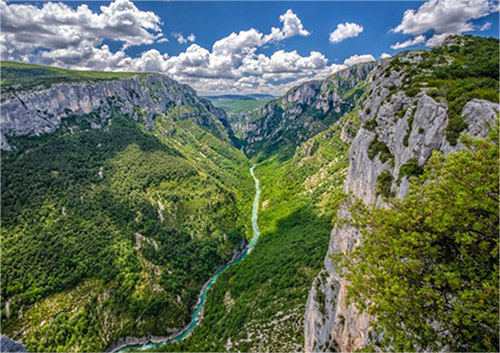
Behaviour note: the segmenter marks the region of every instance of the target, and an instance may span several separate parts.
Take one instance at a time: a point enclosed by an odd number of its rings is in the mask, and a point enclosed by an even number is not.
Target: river
[[[254,171],[255,165],[250,168],[250,173],[254,180],[255,190],[255,194],[253,202],[251,221],[253,233],[253,237],[241,255],[218,270],[209,280],[202,289],[198,298],[197,304],[194,310],[190,324],[177,334],[166,339],[153,342],[148,342],[144,344],[136,344],[126,345],[121,347],[115,351],[121,353],[130,351],[145,350],[162,346],[170,342],[178,342],[189,336],[196,327],[202,321],[202,312],[205,301],[206,295],[220,274],[233,265],[238,263],[245,259],[255,246],[260,234],[260,231],[258,225],[258,210],[260,194],[259,180],[255,176]]]

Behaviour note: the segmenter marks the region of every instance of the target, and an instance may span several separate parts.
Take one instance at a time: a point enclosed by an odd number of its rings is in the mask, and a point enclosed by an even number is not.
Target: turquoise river
[[[255,177],[254,170],[255,166],[251,166],[250,172],[254,180],[255,188],[255,194],[253,204],[251,220],[253,232],[253,237],[241,255],[218,270],[209,280],[201,290],[197,304],[194,310],[190,324],[177,334],[167,339],[156,342],[150,342],[143,344],[133,344],[124,346],[117,350],[119,353],[131,351],[146,350],[153,348],[158,347],[170,342],[178,342],[190,335],[202,319],[202,313],[206,295],[220,274],[224,272],[227,268],[244,260],[253,249],[259,237],[260,233],[257,220],[258,216],[258,210],[260,193],[259,180]]]

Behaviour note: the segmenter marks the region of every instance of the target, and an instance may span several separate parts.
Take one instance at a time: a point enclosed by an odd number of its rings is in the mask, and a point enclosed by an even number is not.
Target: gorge
[[[389,210],[418,192],[438,163],[436,155],[451,159],[483,142],[482,151],[499,142],[492,136],[498,124],[498,39],[453,35],[435,49],[403,52],[396,56],[350,66],[323,79],[305,82],[234,120],[193,89],[160,74],[82,72],[2,61],[1,131],[2,165],[2,334],[22,343],[30,351],[228,351],[353,351],[376,345],[389,348],[372,312],[349,299],[350,281],[336,254],[349,258],[370,237],[354,207]],[[495,349],[495,319],[478,315],[471,319],[485,329],[460,340],[460,349]],[[480,297],[494,318],[499,277],[483,279],[484,292],[468,292],[469,300]],[[498,244],[497,238],[483,237],[478,252],[490,253],[481,264],[491,275],[499,272],[492,264]],[[446,295],[457,295],[456,288],[471,289],[456,278],[455,269],[447,266]],[[435,334],[443,350],[450,350],[450,336]],[[498,226],[498,214],[487,213],[485,217]],[[492,163],[487,172],[498,175],[498,163]],[[455,251],[447,242],[442,257]],[[464,235],[470,247],[477,244]],[[384,324],[383,307],[378,314]]]

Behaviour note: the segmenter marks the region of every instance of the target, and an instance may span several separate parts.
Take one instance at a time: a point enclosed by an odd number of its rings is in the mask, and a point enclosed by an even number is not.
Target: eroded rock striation
[[[284,149],[288,148],[288,152],[293,154],[296,146],[335,123],[343,114],[354,109],[357,99],[364,93],[366,85],[364,81],[375,65],[374,61],[356,65],[333,74],[323,81],[310,81],[293,88],[282,97],[268,103],[253,113],[258,119],[252,120],[248,123],[239,125],[237,129],[245,133],[245,151],[250,154],[261,152],[267,153],[274,152],[277,148]]]
[[[436,100],[427,95],[425,88],[411,98],[401,89],[406,74],[404,70],[400,71],[392,70],[387,74],[387,64],[379,63],[367,78],[370,88],[368,97],[361,105],[358,113],[362,125],[352,143],[350,151],[350,165],[344,186],[344,192],[352,195],[368,205],[383,206],[382,196],[377,194],[377,177],[384,172],[392,175],[391,193],[397,197],[402,198],[408,193],[409,177],[400,175],[400,167],[412,161],[424,166],[434,150],[442,151],[445,155],[464,147],[460,142],[452,146],[446,138],[446,128],[449,121],[447,104]],[[347,285],[329,255],[336,252],[349,252],[360,243],[361,233],[353,226],[336,224],[331,233],[328,252],[324,262],[324,268],[315,279],[306,304],[305,341],[305,351],[353,351],[361,348],[377,337],[372,337],[370,326],[373,319],[364,313],[360,313],[354,306],[346,304]],[[468,127],[462,132],[472,136],[485,137],[489,129],[489,123],[493,123],[498,113],[499,105],[485,100],[473,99],[464,105],[461,115]],[[348,206],[342,205],[338,214],[339,218],[350,218]],[[422,59],[412,54],[401,60],[413,61]],[[383,152],[374,153],[375,141]]]
[[[164,75],[156,74],[140,75],[125,79],[89,82],[55,84],[47,88],[39,90],[18,91],[12,90],[2,94],[1,105],[1,149],[8,150],[13,148],[8,139],[14,136],[34,136],[56,131],[64,119],[73,115],[94,114],[103,122],[116,110],[131,117],[135,120],[144,123],[150,129],[154,128],[153,119],[156,114],[165,112],[170,108],[182,106],[190,106],[194,108],[192,112],[183,114],[196,116],[201,124],[212,125],[224,133],[226,138],[233,138],[233,134],[224,111],[213,106],[209,100],[199,97],[191,87],[179,83]],[[99,128],[104,124],[97,122],[92,127]]]

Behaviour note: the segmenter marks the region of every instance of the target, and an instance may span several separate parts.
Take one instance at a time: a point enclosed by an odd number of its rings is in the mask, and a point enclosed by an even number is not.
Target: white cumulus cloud
[[[477,29],[480,31],[485,31],[489,29],[489,27],[490,29],[492,24],[491,22],[487,22],[485,23]]]
[[[106,39],[123,43],[125,48],[134,45],[151,44],[162,35],[160,27],[161,20],[155,13],[148,11],[140,11],[130,0],[117,0],[106,6],[100,6],[100,12],[94,12],[85,4],[81,5],[74,9],[62,3],[47,2],[41,7],[25,4],[8,4],[2,0],[0,4],[1,40],[3,45],[10,50],[12,55],[19,51],[25,54],[39,47],[53,49],[74,48],[88,46],[98,46]]]
[[[415,37],[402,43],[397,43],[391,46],[392,49],[399,49],[425,42],[427,46],[432,47],[440,45],[446,37],[452,34],[459,34],[476,30],[486,30],[490,27],[487,23],[480,27],[474,25],[474,20],[487,16],[492,13],[498,11],[498,3],[490,0],[429,0],[421,5],[418,9],[410,9],[405,11],[401,23],[391,31],[393,32],[414,35]],[[425,35],[430,32],[434,35],[426,40]]]
[[[384,59],[392,57],[390,54],[386,53],[382,53],[380,57],[382,59]]]
[[[189,34],[186,38],[182,33],[172,33],[172,34],[180,44],[185,44],[189,42],[193,43],[196,39],[196,37],[193,33]]]
[[[364,28],[359,24],[347,22],[343,24],[338,24],[336,29],[330,33],[329,41],[332,43],[337,43],[341,42],[346,39],[356,37],[363,32]]]
[[[344,65],[345,65],[349,66],[360,63],[366,62],[375,61],[375,58],[371,55],[369,54],[359,55],[356,54],[352,56],[346,59],[345,58]]]
[[[393,50],[401,49],[416,45],[422,43],[423,43],[427,40],[426,39],[424,35],[420,35],[412,39],[410,39],[404,42],[397,42],[397,43],[390,46]]]
[[[265,42],[272,41],[278,41],[295,36],[309,36],[310,32],[305,29],[301,21],[295,13],[289,8],[286,13],[281,15],[279,18],[283,25],[281,29],[274,27],[271,29],[271,33],[265,36],[264,40]]]
[[[445,33],[452,33],[457,34],[473,30],[474,26],[471,20],[477,19],[488,15],[496,10],[496,6],[492,1],[486,0],[430,0],[421,5],[417,10],[411,9],[405,11],[402,21],[394,30],[394,32],[417,35],[425,33],[432,30],[438,34]]]

